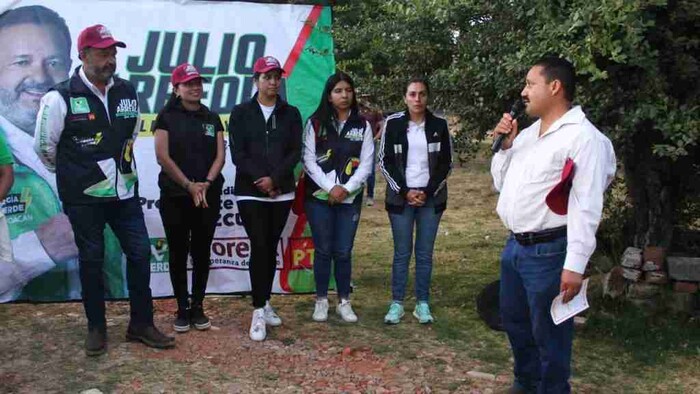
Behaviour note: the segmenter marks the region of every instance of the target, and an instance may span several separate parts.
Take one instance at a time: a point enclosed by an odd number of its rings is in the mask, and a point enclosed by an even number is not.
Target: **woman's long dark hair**
[[[352,100],[350,108],[351,114],[358,114],[358,105],[356,97],[355,86],[351,77],[347,74],[341,71],[338,71],[327,79],[318,107],[310,117],[318,120],[323,127],[333,127],[332,122],[337,116],[335,109],[329,99],[332,91],[339,82],[345,81],[351,86],[353,94]]]
[[[170,111],[170,110],[181,102],[181,98],[175,94],[174,88],[170,95],[166,103],[157,115],[156,120],[161,116],[166,113]],[[200,102],[201,107],[205,112],[209,111],[208,107],[201,103]],[[152,122],[152,127],[155,126],[156,122]],[[155,128],[150,131],[155,132]]]
[[[174,106],[180,101],[180,98],[175,94],[174,89],[173,89],[166,103],[160,112],[166,112],[172,108]]]

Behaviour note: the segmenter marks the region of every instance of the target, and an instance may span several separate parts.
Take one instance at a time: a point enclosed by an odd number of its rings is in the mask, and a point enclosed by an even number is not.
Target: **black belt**
[[[559,238],[567,235],[567,226],[562,226],[554,228],[535,232],[513,233],[513,235],[518,243],[524,246],[527,246],[552,241]]]

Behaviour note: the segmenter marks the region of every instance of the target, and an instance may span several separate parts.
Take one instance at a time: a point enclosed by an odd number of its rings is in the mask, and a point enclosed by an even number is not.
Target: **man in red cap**
[[[528,115],[539,118],[535,123],[518,134],[517,120],[505,113],[494,131],[494,136],[506,135],[501,149],[492,159],[491,170],[495,187],[500,193],[497,209],[499,216],[511,233],[501,257],[501,275],[500,306],[503,325],[508,334],[514,356],[514,370],[515,380],[510,393],[568,393],[573,332],[573,318],[556,326],[550,316],[551,301],[561,292],[566,303],[580,292],[586,265],[596,246],[595,234],[601,217],[604,191],[612,180],[616,169],[616,158],[610,141],[586,117],[580,106],[572,106],[575,90],[575,72],[572,63],[557,57],[543,57],[529,71],[521,94]]]
[[[104,25],[94,25],[83,30],[78,37],[78,50],[82,65],[77,68],[70,79],[57,85],[42,98],[35,136],[35,148],[41,160],[48,169],[56,172],[58,192],[63,204],[63,208],[71,223],[78,248],[82,298],[88,321],[88,333],[84,347],[88,355],[99,355],[106,351],[106,333],[103,268],[104,262],[104,227],[107,223],[116,235],[127,258],[127,278],[131,310],[127,338],[158,348],[174,347],[174,339],[161,333],[153,324],[153,309],[150,286],[150,243],[138,197],[138,181],[132,148],[139,129],[139,110],[136,91],[132,84],[115,76],[117,47],[125,48],[125,43],[115,40]]]

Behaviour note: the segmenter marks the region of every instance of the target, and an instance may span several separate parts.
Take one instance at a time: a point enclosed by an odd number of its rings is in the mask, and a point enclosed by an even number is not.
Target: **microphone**
[[[525,107],[525,105],[522,99],[517,99],[512,106],[510,110],[509,115],[514,119],[521,115],[521,113]],[[493,143],[491,149],[493,153],[497,153],[501,148],[502,143],[506,136],[506,134],[499,134]]]

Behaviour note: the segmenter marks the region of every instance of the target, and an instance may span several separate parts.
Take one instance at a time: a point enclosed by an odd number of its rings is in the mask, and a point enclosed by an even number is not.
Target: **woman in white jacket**
[[[372,170],[374,148],[372,128],[359,114],[353,81],[346,73],[338,72],[328,78],[318,107],[310,118],[305,129],[303,143],[303,162],[306,175],[305,186],[305,208],[315,246],[314,271],[317,298],[313,317],[314,321],[326,321],[328,316],[328,301],[327,297],[332,261],[339,300],[336,310],[344,322],[357,322],[357,317],[350,304],[351,256],[354,239],[359,221],[364,183]]]

